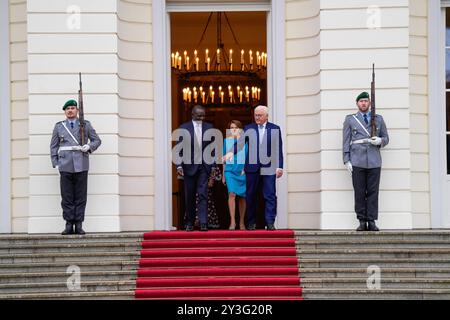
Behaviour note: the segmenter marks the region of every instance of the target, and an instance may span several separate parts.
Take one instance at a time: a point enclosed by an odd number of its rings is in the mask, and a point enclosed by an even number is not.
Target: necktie
[[[71,129],[74,129],[74,124],[75,123],[71,122],[70,121]]]
[[[364,114],[363,118],[364,116],[364,121],[366,124],[367,126],[368,123],[367,114]]]

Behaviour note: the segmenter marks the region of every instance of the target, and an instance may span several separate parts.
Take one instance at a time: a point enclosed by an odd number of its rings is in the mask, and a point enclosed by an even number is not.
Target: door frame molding
[[[11,223],[11,131],[10,93],[10,56],[9,51],[10,47],[9,26],[9,1],[0,1],[0,58],[0,70],[2,70],[0,74],[0,148],[1,152],[0,157],[0,233],[11,233],[12,228]]]
[[[270,1],[229,2],[219,1],[198,2],[192,1],[179,1],[168,5],[166,0],[153,0],[152,6],[153,14],[153,37],[154,67],[155,141],[155,203],[154,230],[170,230],[172,226],[172,171],[168,165],[172,163],[171,158],[171,99],[170,90],[171,86],[170,53],[170,12],[231,11],[268,11],[267,29],[267,50],[269,57],[268,80],[268,105],[271,119],[281,127],[283,140],[286,146],[286,131],[285,86],[285,1],[274,0]],[[288,194],[287,188],[288,174],[285,168],[283,177],[277,181],[277,215],[276,224],[278,228],[288,228],[288,208],[287,204]],[[283,151],[286,156],[286,147]]]
[[[429,110],[429,144],[430,162],[429,166],[430,178],[430,198],[431,224],[432,228],[442,228],[449,227],[449,220],[447,216],[448,208],[446,193],[447,191],[446,174],[446,153],[442,151],[446,144],[445,134],[446,130],[445,117],[441,116],[446,114],[445,99],[445,72],[442,68],[445,64],[445,12],[440,1],[428,1],[428,67],[429,73],[428,82],[429,94],[428,98]]]

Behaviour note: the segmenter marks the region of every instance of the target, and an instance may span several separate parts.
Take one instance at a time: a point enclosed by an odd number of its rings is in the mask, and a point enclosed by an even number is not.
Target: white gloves
[[[57,169],[59,172],[59,166],[57,165],[56,164],[55,169]]]
[[[352,174],[353,170],[353,169],[352,165],[350,161],[349,161],[345,163],[345,165],[350,174]]]
[[[382,139],[379,137],[372,137],[369,141],[372,145],[379,146],[382,144]]]
[[[81,149],[82,152],[88,152],[90,150],[90,146],[87,144],[86,144],[82,146]]]

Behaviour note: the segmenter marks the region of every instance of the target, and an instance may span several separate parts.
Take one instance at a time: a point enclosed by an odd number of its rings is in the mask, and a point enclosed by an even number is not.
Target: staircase
[[[384,231],[380,232],[326,231],[311,232],[305,231],[299,231],[295,232],[300,275],[305,299],[450,299],[450,230],[443,231],[434,230],[432,231]],[[378,266],[380,273],[379,287],[375,276],[372,272],[368,273],[369,265],[374,271]],[[370,276],[368,287],[367,281]]]
[[[142,238],[142,233],[116,233],[112,234],[88,234],[84,236],[34,235],[0,235],[0,299],[134,299],[134,292],[136,280],[136,272]],[[73,271],[79,267],[80,275],[80,286],[77,288]]]
[[[273,299],[450,299],[450,230],[426,230],[420,231],[392,231],[370,232],[336,231],[250,231],[166,232],[99,234],[88,234],[84,236],[34,235],[0,235],[0,299],[135,299]],[[72,285],[73,274],[67,271],[70,266],[79,266],[81,274],[79,289]],[[375,275],[368,273],[369,266],[381,272],[379,287]]]

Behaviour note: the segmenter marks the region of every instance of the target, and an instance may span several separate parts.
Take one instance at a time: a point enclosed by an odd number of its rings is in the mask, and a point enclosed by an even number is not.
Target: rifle
[[[371,135],[372,137],[376,136],[377,132],[376,131],[376,113],[375,94],[375,64],[373,64],[373,69],[371,87]]]
[[[85,137],[85,127],[84,112],[83,99],[82,92],[82,88],[81,73],[79,73],[79,87],[78,96],[79,114],[80,128],[81,142],[81,146],[83,146],[86,144]]]

